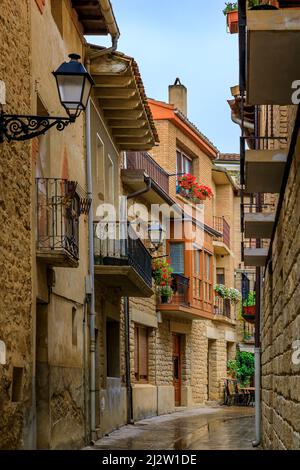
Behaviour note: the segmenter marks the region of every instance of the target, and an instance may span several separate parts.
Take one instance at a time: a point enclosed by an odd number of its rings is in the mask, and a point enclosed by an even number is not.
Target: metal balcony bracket
[[[10,115],[0,112],[0,143],[3,143],[6,139],[8,142],[15,141],[25,141],[46,133],[50,128],[55,127],[58,131],[62,131],[71,123],[75,122],[75,117],[70,118],[66,117],[33,116],[27,115]]]

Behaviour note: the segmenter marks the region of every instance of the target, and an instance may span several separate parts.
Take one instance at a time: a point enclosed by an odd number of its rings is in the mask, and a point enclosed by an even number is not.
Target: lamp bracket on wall
[[[76,117],[57,117],[22,115],[9,115],[2,112],[0,114],[0,143],[3,143],[5,139],[9,142],[14,141],[25,141],[46,133],[50,128],[55,127],[58,131],[62,131],[71,123],[75,122]]]

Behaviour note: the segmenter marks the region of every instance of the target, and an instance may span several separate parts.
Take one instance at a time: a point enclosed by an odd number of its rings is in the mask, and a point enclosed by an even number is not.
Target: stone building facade
[[[34,339],[32,334],[34,322],[32,311],[33,291],[31,244],[32,219],[31,214],[32,168],[31,147],[30,143],[9,143],[0,144],[1,171],[0,184],[0,219],[2,228],[0,238],[1,253],[0,338],[6,350],[6,356],[0,366],[0,448],[16,448],[21,445],[30,446],[33,439],[34,430],[33,419],[34,398],[33,394],[34,356]],[[27,39],[30,35],[30,11],[28,2],[17,3],[4,0],[1,4],[0,17],[0,40],[1,44],[0,79],[4,82],[6,90],[6,110],[11,113],[31,114],[31,86],[32,82],[30,62],[31,44]],[[16,173],[20,176],[16,180]]]
[[[179,150],[192,160],[191,173],[196,176],[198,181],[211,187],[214,193],[214,198],[204,202],[205,214],[204,218],[205,228],[202,234],[204,244],[202,249],[211,254],[211,289],[218,279],[216,274],[222,272],[222,279],[228,287],[234,286],[234,273],[240,262],[240,246],[235,238],[235,230],[231,230],[231,240],[218,240],[216,230],[222,231],[223,227],[216,227],[217,222],[226,220],[229,226],[235,226],[240,215],[234,209],[238,196],[237,186],[225,168],[213,165],[218,153],[212,144],[185,116],[186,109],[187,93],[185,87],[177,80],[175,84],[169,87],[170,103],[165,103],[149,100],[160,138],[160,145],[151,150],[151,155],[166,171],[173,175],[170,179],[170,195],[179,207],[183,207],[187,202],[177,191],[177,173],[181,172],[176,161]],[[182,363],[181,401],[176,403],[189,406],[222,399],[223,393],[223,380],[227,374],[227,360],[235,356],[236,337],[235,333],[236,311],[234,307],[228,316],[215,305],[215,298],[206,303],[203,292],[197,301],[193,295],[191,299],[190,310],[195,314],[192,320],[188,308],[182,312],[174,306],[165,306],[158,303],[157,308],[159,315],[157,334],[157,341],[159,345],[157,352],[157,365],[163,369],[163,375],[157,377],[159,385],[165,386],[165,392],[174,395],[174,373],[172,359],[174,360],[171,344],[175,336],[179,336],[181,345]],[[194,276],[196,265],[191,254],[192,272],[185,273],[190,279],[190,289],[193,290]],[[171,237],[167,244],[167,254],[172,243],[178,241]],[[189,248],[187,244],[185,247],[187,260]],[[193,205],[191,204],[191,213],[193,213]]]
[[[283,135],[289,139],[285,143],[285,148],[290,148],[290,166],[286,183],[282,197],[282,204],[271,249],[271,257],[265,272],[263,299],[262,326],[261,334],[262,340],[262,410],[263,444],[266,449],[300,449],[300,438],[299,415],[300,411],[299,342],[300,329],[299,294],[300,290],[299,263],[299,239],[298,235],[299,217],[299,188],[300,184],[299,171],[300,161],[299,150],[299,118],[295,121],[295,107],[286,107],[277,110],[275,117],[277,122],[285,122],[279,126],[283,129]]]
[[[256,391],[256,443],[262,443],[265,449],[296,450],[300,449],[299,406],[300,389],[299,384],[299,239],[298,233],[299,217],[299,104],[295,96],[298,92],[296,81],[300,71],[292,52],[299,43],[300,19],[298,2],[287,2],[269,1],[273,8],[265,9],[263,3],[257,8],[247,8],[245,0],[239,0],[240,14],[246,22],[246,29],[240,28],[240,53],[245,55],[240,62],[240,87],[234,101],[229,103],[233,112],[233,121],[241,126],[242,136],[247,142],[249,149],[242,147],[241,158],[245,177],[242,181],[245,193],[251,193],[252,203],[252,213],[243,212],[244,256],[248,263],[256,269],[257,280],[256,287],[259,301],[256,306],[256,377],[258,382],[261,377],[261,390]],[[282,59],[278,61],[279,54]]]
[[[1,160],[1,266],[1,275],[0,334],[1,348],[0,381],[0,424],[1,430],[0,447],[4,449],[23,449],[40,448],[45,449],[78,448],[87,441],[89,432],[88,394],[89,370],[86,352],[88,335],[86,324],[88,307],[86,289],[88,274],[88,244],[87,215],[89,203],[86,193],[85,120],[83,114],[62,133],[54,128],[37,138],[19,143],[6,141],[0,144]],[[94,31],[83,19],[85,12],[69,0],[55,1],[28,0],[21,2],[1,2],[1,57],[0,78],[6,89],[6,103],[3,107],[4,113],[49,116],[65,116],[63,109],[59,102],[55,80],[51,73],[74,51],[86,60],[86,41],[83,34],[112,34],[116,24],[104,18],[101,3],[94,5],[97,19],[93,23]]]

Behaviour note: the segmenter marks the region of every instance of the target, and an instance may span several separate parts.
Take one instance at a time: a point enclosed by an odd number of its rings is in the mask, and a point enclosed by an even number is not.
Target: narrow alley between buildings
[[[201,407],[188,410],[180,410],[172,414],[143,420],[138,422],[134,425],[125,426],[97,441],[94,446],[86,449],[103,450],[249,450],[253,449],[252,442],[255,436],[254,425],[254,409],[250,407],[217,407]]]

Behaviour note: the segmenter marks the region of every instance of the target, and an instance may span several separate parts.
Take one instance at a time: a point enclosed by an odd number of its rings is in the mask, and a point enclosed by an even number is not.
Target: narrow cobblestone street
[[[217,407],[213,408],[204,407],[180,411],[173,414],[139,421],[134,425],[125,426],[96,442],[95,446],[87,449],[104,450],[248,450],[253,449],[252,444],[254,437],[254,409],[238,407]]]

